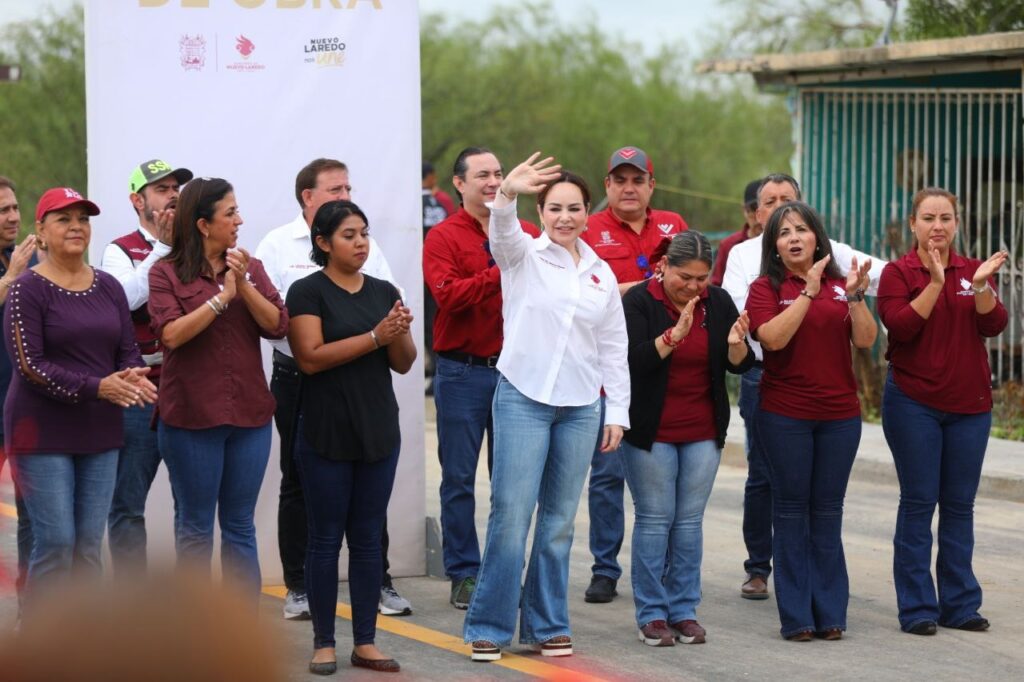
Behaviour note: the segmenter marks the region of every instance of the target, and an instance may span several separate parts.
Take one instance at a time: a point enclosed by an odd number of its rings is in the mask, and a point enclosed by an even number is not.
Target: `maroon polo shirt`
[[[503,338],[502,300],[500,286],[500,273],[489,251],[489,240],[478,221],[461,207],[455,213],[429,230],[423,243],[423,265],[424,279],[437,304],[433,333],[433,347],[436,352],[453,351],[483,357],[496,356],[501,350]],[[520,220],[521,228],[535,238],[541,234],[533,224]]]
[[[991,374],[984,338],[998,335],[1007,327],[1008,313],[1000,300],[992,311],[983,315],[977,313],[972,288],[973,277],[982,261],[951,252],[942,291],[928,320],[923,318],[909,305],[930,282],[930,273],[915,250],[886,265],[881,276],[878,292],[878,313],[888,332],[887,355],[897,387],[914,400],[940,411],[965,414],[983,413],[992,409]]]
[[[764,370],[760,386],[761,408],[790,418],[816,420],[835,420],[860,416],[860,409],[856,383],[852,368],[851,336],[852,324],[845,292],[845,280],[822,277],[821,288],[797,330],[785,348],[775,351],[764,348]],[[760,277],[750,285],[746,306],[750,319],[750,330],[756,340],[758,328],[783,312],[797,300],[805,286],[805,280],[789,273],[777,292],[767,277]]]
[[[709,292],[705,289],[694,309],[694,318],[688,335],[672,353],[670,357],[669,377],[661,416],[655,441],[666,443],[689,443],[717,439],[709,362],[708,332],[704,323],[706,317],[705,302]],[[662,301],[673,322],[678,322],[680,311],[665,293],[661,284],[655,281],[648,284],[648,292],[656,299]]]
[[[247,277],[258,291],[281,311],[279,325],[271,332],[262,331],[239,295],[231,301],[227,310],[196,336],[176,348],[165,348],[158,406],[160,419],[177,428],[202,429],[225,425],[241,427],[257,427],[268,423],[274,413],[275,401],[269,390],[263,368],[259,338],[284,339],[288,328],[288,315],[278,291],[269,279],[260,261],[254,258],[249,261]],[[164,326],[204,306],[209,299],[220,292],[224,279],[224,272],[213,278],[204,275],[185,285],[178,277],[171,263],[163,259],[154,265],[149,274],[149,311],[154,332],[161,337]]]
[[[718,251],[715,257],[715,261],[710,280],[713,285],[717,286],[721,286],[723,282],[729,253],[734,246],[745,241],[749,238],[748,233],[749,227],[745,224],[740,230],[728,236],[720,242]]]
[[[652,255],[661,242],[688,228],[682,217],[674,212],[648,209],[646,222],[639,235],[628,224],[617,217],[609,207],[590,216],[587,222],[587,230],[582,233],[582,237],[596,252],[597,256],[609,264],[619,283],[641,281],[652,277],[654,265]],[[643,267],[637,262],[642,255],[648,262],[647,267]]]

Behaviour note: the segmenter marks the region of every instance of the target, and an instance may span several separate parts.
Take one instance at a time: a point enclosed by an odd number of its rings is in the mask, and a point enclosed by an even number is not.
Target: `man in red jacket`
[[[463,202],[456,212],[429,230],[423,243],[423,278],[437,305],[433,328],[433,349],[437,355],[433,387],[442,478],[440,489],[442,538],[445,570],[452,583],[450,602],[458,609],[467,609],[480,565],[480,549],[476,531],[474,485],[483,434],[488,434],[488,465],[492,454],[491,402],[499,374],[495,368],[503,341],[500,274],[489,251],[488,231],[490,206],[504,176],[497,157],[487,148],[471,147],[459,153],[453,169],[453,183]],[[536,227],[523,221],[522,228],[535,237],[540,235]]]
[[[630,287],[654,275],[654,252],[662,242],[687,229],[686,222],[677,213],[649,208],[655,185],[653,164],[647,154],[637,147],[628,146],[616,150],[610,158],[604,183],[608,200],[608,208],[590,216],[583,238],[612,269],[618,281],[620,294],[624,294]],[[622,571],[617,559],[624,533],[623,491],[625,474],[620,452],[603,453],[596,446],[592,462],[588,494],[590,522],[590,550],[594,558],[592,581],[585,594],[585,601],[593,603],[608,603],[617,595],[616,586]]]

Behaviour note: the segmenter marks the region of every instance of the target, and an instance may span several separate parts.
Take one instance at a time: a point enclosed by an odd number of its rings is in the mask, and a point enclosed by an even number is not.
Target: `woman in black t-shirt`
[[[306,561],[306,584],[314,630],[314,654],[309,671],[318,674],[332,674],[336,668],[334,629],[340,548],[344,537],[349,547],[349,576],[354,644],[351,661],[354,666],[397,672],[399,663],[383,655],[374,645],[376,616],[382,576],[381,533],[395,475],[400,446],[398,407],[392,385],[391,370],[405,374],[417,355],[409,330],[412,317],[393,284],[360,273],[369,251],[368,226],[365,214],[351,201],[331,201],[319,208],[311,225],[312,260],[324,269],[292,284],[286,297],[291,321],[289,343],[303,376],[294,452],[305,496],[309,533]]]

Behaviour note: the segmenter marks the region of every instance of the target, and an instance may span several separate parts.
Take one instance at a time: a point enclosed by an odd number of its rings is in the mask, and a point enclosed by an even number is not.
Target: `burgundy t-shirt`
[[[851,336],[852,324],[843,280],[823,277],[820,290],[796,332],[784,348],[776,351],[764,350],[764,369],[760,387],[761,409],[792,418],[815,420],[834,420],[860,416],[860,409],[856,383],[852,368]],[[777,292],[767,277],[760,277],[751,284],[746,306],[750,319],[750,332],[756,339],[758,328],[783,312],[796,301],[805,286],[803,278],[789,274]]]
[[[706,288],[694,310],[694,319],[688,335],[671,354],[668,380],[662,412],[654,441],[666,443],[689,443],[716,439],[716,431],[709,364],[708,335],[705,323],[705,304],[708,293]],[[664,304],[673,322],[677,322],[681,312],[668,298],[659,282],[653,281],[648,284],[649,293]]]
[[[969,414],[983,413],[992,409],[991,374],[984,338],[996,336],[1004,330],[1008,321],[1007,309],[997,300],[995,308],[985,315],[977,314],[972,286],[974,274],[982,262],[952,252],[946,270],[944,287],[929,318],[923,318],[909,305],[930,282],[930,274],[915,250],[883,268],[878,291],[878,309],[881,320],[888,330],[888,348],[886,357],[890,362],[897,386],[909,397],[932,408],[952,413]]]

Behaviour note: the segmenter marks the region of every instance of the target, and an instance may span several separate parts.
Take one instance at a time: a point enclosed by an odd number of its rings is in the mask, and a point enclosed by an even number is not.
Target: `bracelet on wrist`
[[[854,294],[847,294],[847,299],[848,303],[852,305],[856,303],[863,302],[865,299],[865,293],[864,289],[859,289],[858,287]]]
[[[222,315],[222,310],[218,308],[211,298],[206,301],[206,306],[207,304],[214,313],[216,317]]]
[[[498,191],[503,197],[510,201],[515,201],[517,197],[517,194],[509,194],[505,192],[501,186],[499,186]]]
[[[375,331],[371,329],[369,333],[374,344],[376,349],[380,349],[381,345]]]
[[[806,296],[808,299],[813,301],[815,299],[815,295],[810,294],[807,290],[808,289],[804,289],[800,291],[799,295]]]
[[[987,281],[983,286],[979,287],[972,284],[971,288],[975,295],[982,295],[991,288]]]
[[[682,338],[678,341],[674,341],[672,337],[672,328],[670,327],[662,334],[661,339],[664,344],[670,348],[674,349],[682,342]]]

